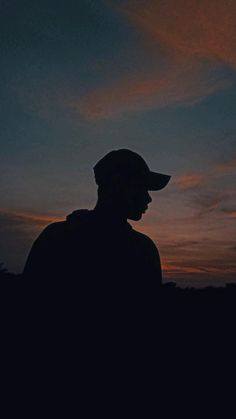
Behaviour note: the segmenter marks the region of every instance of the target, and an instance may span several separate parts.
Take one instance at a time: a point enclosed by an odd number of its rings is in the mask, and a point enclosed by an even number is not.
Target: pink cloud
[[[188,63],[184,61],[178,64],[178,68],[172,66],[167,70],[150,74],[146,76],[128,76],[110,85],[95,89],[89,93],[80,100],[75,99],[70,104],[73,110],[80,113],[85,117],[92,120],[114,117],[131,111],[137,111],[145,109],[158,108],[174,105],[178,105],[183,104],[188,105],[192,105],[202,100],[203,98],[229,86],[228,80],[214,80],[210,81],[206,79],[201,72],[197,63]]]
[[[103,86],[93,90],[80,99],[74,98],[70,104],[73,110],[80,113],[90,120],[94,120],[119,116],[126,112],[177,105],[192,105],[212,94],[231,85],[229,80],[218,78],[209,71],[209,65],[223,64],[236,69],[236,5],[229,0],[224,1],[218,0],[192,0],[188,2],[181,0],[167,0],[162,2],[150,1],[124,1],[120,7],[114,6],[141,34],[145,42],[140,42],[140,48],[152,45],[151,51],[157,59],[149,72],[144,73],[138,70]],[[165,65],[160,65],[160,52],[164,58]]]
[[[147,1],[125,1],[120,9],[131,21],[135,27],[141,31],[144,36],[148,35],[150,39],[166,48],[169,48],[181,55],[220,61],[236,68],[236,3],[231,0],[191,0],[186,2],[185,0],[167,0],[160,2],[153,0]]]
[[[189,175],[185,175],[177,177],[177,178],[174,182],[178,188],[179,187],[181,189],[189,189],[194,188],[203,184],[205,178],[203,175],[195,174],[191,174]]]
[[[217,171],[217,173],[221,175],[224,174],[229,174],[236,173],[236,157],[232,157],[234,158],[229,159],[226,161],[220,162],[215,165],[215,167]]]
[[[225,210],[223,211],[224,213],[227,217],[232,219],[236,219],[236,210]]]
[[[17,229],[28,231],[33,231],[43,227],[48,224],[54,222],[61,221],[61,218],[52,216],[45,214],[38,214],[36,213],[19,211],[19,212],[4,210],[6,209],[0,209],[0,222],[6,229],[12,225]]]

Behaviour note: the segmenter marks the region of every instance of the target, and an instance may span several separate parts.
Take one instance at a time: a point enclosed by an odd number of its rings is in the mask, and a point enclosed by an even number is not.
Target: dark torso
[[[159,255],[154,243],[146,236],[136,231],[127,223],[114,223],[97,216],[91,211],[82,210],[80,217],[49,225],[41,234],[34,244],[32,248],[25,267],[25,277],[36,283],[45,283],[54,287],[61,286],[84,292],[97,293],[101,295],[109,293],[116,295],[142,295],[155,292],[161,283],[161,271]]]

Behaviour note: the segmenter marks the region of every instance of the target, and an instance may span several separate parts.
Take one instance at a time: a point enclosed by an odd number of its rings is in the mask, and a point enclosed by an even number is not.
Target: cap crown
[[[112,182],[115,178],[120,177],[128,178],[133,177],[139,178],[146,175],[150,172],[149,168],[144,160],[141,156],[134,152],[130,150],[126,149],[121,149],[119,150],[114,150],[105,155],[94,167],[95,180],[98,185],[104,185]]]

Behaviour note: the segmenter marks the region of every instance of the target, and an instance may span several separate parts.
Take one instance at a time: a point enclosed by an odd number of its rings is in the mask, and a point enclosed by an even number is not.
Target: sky
[[[21,272],[32,243],[44,227],[51,222],[64,219],[67,214],[78,208],[93,208],[96,201],[96,187],[93,175],[93,165],[112,149],[128,148],[142,155],[152,170],[171,175],[171,180],[164,190],[151,193],[152,203],[140,222],[131,222],[133,227],[151,237],[157,245],[161,256],[164,281],[175,281],[181,286],[194,286],[221,285],[236,280],[236,86],[236,4],[234,0],[120,0],[56,0],[10,0],[0,0],[0,110],[0,261],[12,272]]]

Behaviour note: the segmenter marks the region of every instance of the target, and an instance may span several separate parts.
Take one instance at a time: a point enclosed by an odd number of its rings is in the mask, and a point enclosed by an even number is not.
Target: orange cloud
[[[205,183],[210,179],[217,179],[223,176],[236,173],[236,158],[234,157],[224,162],[212,163],[212,167],[208,168],[207,176],[200,174],[188,174],[180,176],[173,180],[173,184],[175,184],[178,188],[183,189],[189,189],[194,188],[200,186]],[[208,198],[207,198],[205,202],[208,202]],[[217,199],[214,197],[217,201],[218,203],[218,197]],[[221,196],[220,201],[222,200]]]
[[[236,173],[236,157],[233,157],[233,158],[226,161],[220,162],[216,164],[216,170],[221,174],[227,174]]]
[[[204,176],[203,175],[193,174],[191,175],[184,175],[177,178],[174,182],[178,188],[179,187],[181,189],[189,189],[194,188],[201,185],[202,184],[204,180]]]
[[[37,229],[46,225],[53,222],[60,221],[61,221],[61,218],[47,215],[43,214],[39,214],[28,212],[17,212],[0,209],[0,223],[4,224],[6,228],[14,224],[14,228],[27,229],[29,228],[32,229],[36,228]]]
[[[166,0],[163,2],[152,1],[147,3],[141,2],[139,7],[131,8],[126,8],[128,15],[144,30],[149,33],[158,41],[185,54],[221,61],[233,67],[236,67],[236,3],[231,0],[191,0],[187,1],[183,0]]]
[[[211,223],[212,216],[204,220],[196,216],[195,220],[191,219],[191,225],[187,224],[187,218],[183,217],[182,219],[176,218],[173,212],[173,217],[170,225],[170,219],[168,219],[169,225],[164,224],[159,220],[159,216],[145,223],[145,220],[133,227],[152,238],[158,247],[160,254],[164,280],[172,280],[176,281],[180,284],[184,279],[189,278],[189,284],[195,281],[207,285],[209,280],[214,286],[220,283],[229,282],[236,273],[235,250],[235,238],[231,226],[224,222],[222,224],[223,228],[216,228],[215,222]],[[205,204],[205,198],[203,204],[206,205],[205,211],[211,211],[218,208],[220,200],[211,198]]]
[[[70,103],[70,107],[76,112],[80,112],[85,117],[91,120],[94,120],[113,117],[131,111],[137,111],[145,109],[167,107],[165,106],[183,104],[188,105],[192,105],[200,101],[207,96],[212,94],[229,86],[229,81],[225,80],[207,80],[202,74],[197,63],[184,62],[178,64],[178,68],[171,66],[168,71],[166,70],[162,72],[145,76],[129,76],[111,85],[96,89],[86,95],[79,101],[76,99]]]
[[[92,91],[79,100],[77,98],[70,104],[75,111],[79,111],[83,116],[91,120],[114,117],[126,112],[182,104],[191,105],[216,92],[227,87],[231,84],[229,80],[218,78],[212,71],[212,65],[221,64],[236,68],[236,4],[229,0],[192,0],[187,2],[183,0],[167,0],[159,2],[153,0],[137,1],[126,0],[118,7],[114,6],[142,35],[148,45],[156,58],[156,65],[151,64],[152,69],[145,74],[137,69],[135,74],[128,74],[123,78],[112,82]],[[147,46],[145,42],[140,42],[140,48]],[[164,58],[160,66],[160,53]]]
[[[181,254],[176,253],[172,258],[167,259],[163,258],[162,263],[162,269],[165,277],[166,276],[177,274],[204,274],[211,274],[217,277],[222,277],[229,274],[236,274],[236,264],[221,255],[219,255],[219,259],[216,260],[215,257],[211,254],[210,249],[203,249],[207,252],[204,256],[203,251],[199,258],[194,258],[190,256],[186,255],[181,257]]]
[[[182,0],[167,0],[160,2],[153,0],[147,1],[125,1],[120,10],[132,21],[136,28],[139,28],[143,33],[148,35],[152,40],[167,48],[170,48],[185,56],[193,56],[210,60],[216,60],[236,68],[236,3],[231,0],[192,0],[188,1]]]
[[[234,218],[232,219],[236,218],[236,210],[225,210],[223,211],[225,215],[229,218]]]

